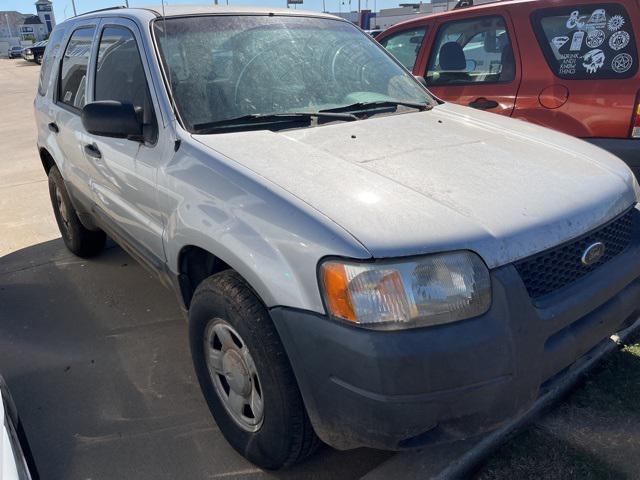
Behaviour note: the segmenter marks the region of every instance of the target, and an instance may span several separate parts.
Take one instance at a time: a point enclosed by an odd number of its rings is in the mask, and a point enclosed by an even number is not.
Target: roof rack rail
[[[126,6],[122,5],[117,5],[119,6],[114,6],[100,9],[92,10],[93,11],[84,12],[75,16],[74,18],[82,16],[99,12],[108,11],[118,9],[128,8]]]

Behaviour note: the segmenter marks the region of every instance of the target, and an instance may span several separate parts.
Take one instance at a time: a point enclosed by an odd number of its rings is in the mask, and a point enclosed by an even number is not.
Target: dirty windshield
[[[427,92],[378,45],[365,34],[347,22],[311,17],[265,16],[209,16],[174,18],[156,21],[154,29],[177,108],[186,128],[192,131],[201,131],[201,126],[222,124],[226,121],[252,116],[310,113],[337,109],[343,112],[345,107],[393,102],[426,105],[433,103]]]

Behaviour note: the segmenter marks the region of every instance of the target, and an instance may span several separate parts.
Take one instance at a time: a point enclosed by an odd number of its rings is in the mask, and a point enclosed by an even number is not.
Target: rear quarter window
[[[43,96],[46,94],[47,88],[49,83],[53,65],[56,56],[59,50],[66,31],[58,26],[52,33],[44,53],[40,72],[38,88],[38,93]]]
[[[565,7],[539,10],[532,15],[533,27],[543,52],[550,67],[556,76],[569,80],[604,79],[622,79],[634,76],[638,69],[638,62],[635,35],[630,18],[624,6],[614,3],[584,5],[572,5]]]

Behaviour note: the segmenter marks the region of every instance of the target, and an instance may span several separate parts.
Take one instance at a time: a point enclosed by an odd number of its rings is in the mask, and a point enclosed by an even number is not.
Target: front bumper
[[[617,156],[626,163],[633,172],[639,182],[640,180],[640,139],[596,138],[588,138],[587,141]]]
[[[383,332],[352,327],[317,314],[279,307],[270,311],[291,362],[311,420],[320,438],[335,448],[346,449],[364,446],[394,450],[470,437],[495,429],[527,410],[544,391],[546,385],[559,378],[568,367],[614,333],[633,323],[640,312],[640,237],[636,223],[632,243],[624,252],[576,282],[535,302],[530,297],[515,268],[511,265],[492,270],[493,300],[491,309],[480,317],[446,325],[402,331]]]

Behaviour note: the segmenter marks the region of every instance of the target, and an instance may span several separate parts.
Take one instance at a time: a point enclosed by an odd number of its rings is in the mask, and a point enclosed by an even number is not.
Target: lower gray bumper
[[[291,362],[313,425],[321,439],[336,448],[345,449],[363,446],[395,450],[474,436],[497,428],[526,411],[569,367],[612,334],[633,323],[640,311],[640,243],[635,241],[626,251],[582,279],[534,304],[513,265],[492,271],[493,301],[491,309],[483,316],[447,325],[396,332],[382,332],[351,327],[317,314],[284,308],[273,308],[271,313]]]

